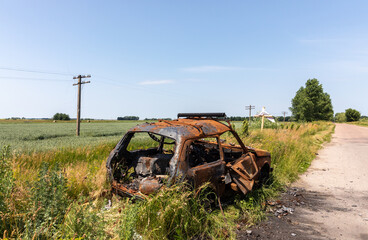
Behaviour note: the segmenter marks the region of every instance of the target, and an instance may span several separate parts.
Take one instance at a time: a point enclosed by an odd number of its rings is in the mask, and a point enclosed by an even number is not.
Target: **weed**
[[[10,150],[9,146],[4,146],[0,151],[0,221],[1,219],[0,226],[0,233],[4,233],[5,230],[9,229],[9,211],[10,213],[9,204],[9,200],[13,186],[14,179],[13,178],[13,172],[12,167],[9,156]]]
[[[5,213],[8,211],[8,207],[6,201],[7,199],[10,195],[13,183],[13,176],[12,167],[9,156],[10,156],[10,150],[9,146],[4,146],[0,151],[0,213]]]
[[[138,214],[138,212],[140,208],[141,203],[134,204],[129,200],[128,200],[122,213],[122,217],[120,223],[119,231],[119,235],[120,239],[128,240],[133,239],[134,236],[137,235],[136,230],[136,225]]]
[[[57,230],[57,227],[62,223],[69,204],[66,193],[67,187],[66,179],[57,167],[50,168],[48,164],[46,163],[41,166],[41,169],[38,175],[38,181],[36,181],[34,187],[32,188],[31,205],[27,220],[25,226],[24,237],[27,238],[47,239],[51,238]]]
[[[104,222],[103,215],[96,210],[92,203],[83,197],[78,200],[74,202],[70,205],[62,223],[58,226],[60,230],[54,235],[55,238],[72,239],[78,238],[85,239],[103,239],[106,235],[104,229]]]
[[[206,194],[196,195],[196,191],[189,190],[185,184],[179,184],[160,191],[155,195],[149,197],[146,202],[142,202],[138,212],[138,216],[136,222],[136,231],[141,234],[144,238],[151,239],[187,239],[212,237],[218,239],[232,238],[234,235],[232,229],[222,217],[218,219],[218,210],[212,213],[207,211],[202,203],[208,195]]]
[[[246,120],[244,120],[242,124],[241,133],[242,135],[247,136],[249,135],[249,122]]]

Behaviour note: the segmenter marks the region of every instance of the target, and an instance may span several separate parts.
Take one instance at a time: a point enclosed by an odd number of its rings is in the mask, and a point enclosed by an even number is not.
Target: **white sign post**
[[[276,122],[275,121],[272,115],[271,115],[267,112],[265,110],[265,106],[264,108],[263,106],[262,111],[255,115],[255,117],[262,117],[261,127],[261,131],[263,130],[264,124],[264,119],[265,117],[272,122]]]

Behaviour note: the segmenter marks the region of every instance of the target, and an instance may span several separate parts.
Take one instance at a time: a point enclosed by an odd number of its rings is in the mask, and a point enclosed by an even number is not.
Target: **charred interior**
[[[189,149],[187,156],[190,169],[192,167],[193,167],[204,164],[210,163],[220,159],[220,153],[218,144],[214,142],[206,141],[205,139],[201,139],[199,140],[195,140],[190,144]]]
[[[148,132],[132,132],[127,135],[122,144],[116,157],[112,158],[111,163],[111,168],[113,180],[116,184],[122,185],[127,188],[133,191],[139,191],[147,194],[152,191],[157,190],[169,176],[169,164],[174,154],[176,144],[174,140],[164,136]]]

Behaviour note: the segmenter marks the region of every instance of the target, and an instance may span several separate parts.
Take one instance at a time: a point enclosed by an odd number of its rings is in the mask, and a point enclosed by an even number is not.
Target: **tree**
[[[70,118],[68,114],[62,113],[57,113],[53,116],[53,120],[70,120]]]
[[[350,108],[345,110],[345,114],[347,122],[358,121],[359,121],[359,120],[361,116],[360,112],[354,109]]]
[[[346,120],[346,116],[344,112],[340,113],[336,113],[335,116],[335,122],[346,122],[347,118]]]
[[[296,121],[305,121],[328,120],[332,120],[333,116],[333,109],[330,97],[330,95],[324,92],[322,86],[317,79],[310,79],[306,81],[305,87],[302,87],[297,91],[295,96],[292,100],[292,107],[290,107],[293,116]]]
[[[137,116],[126,116],[122,117],[118,117],[117,120],[139,120],[139,117]]]
[[[230,116],[229,119],[231,121],[244,121],[246,118],[247,117],[235,116]]]

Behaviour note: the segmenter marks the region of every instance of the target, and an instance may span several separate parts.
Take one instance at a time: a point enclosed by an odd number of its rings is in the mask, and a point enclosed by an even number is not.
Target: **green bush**
[[[0,151],[0,213],[6,213],[8,210],[6,200],[9,196],[10,195],[13,183],[13,175],[11,163],[9,157],[10,153],[9,148],[9,146],[4,146]]]
[[[348,122],[359,121],[361,115],[359,111],[355,110],[355,109],[350,108],[345,110],[346,121]]]
[[[122,213],[122,217],[120,223],[119,235],[120,239],[128,240],[133,239],[134,239],[134,235],[137,234],[136,231],[136,225],[139,208],[140,207],[139,203],[133,205],[130,201],[125,207],[123,212]]]
[[[13,172],[9,156],[10,155],[9,146],[4,146],[0,151],[0,221],[1,219],[0,225],[0,231],[1,235],[0,237],[3,236],[4,231],[8,229],[9,227],[9,222],[8,215],[9,211],[8,200],[10,196],[12,190],[13,184]]]
[[[104,228],[104,220],[102,214],[99,214],[99,211],[95,209],[92,203],[88,201],[84,198],[80,198],[79,200],[72,203],[69,207],[70,210],[66,213],[64,222],[59,226],[60,230],[56,235],[55,233],[55,238],[70,239],[80,238],[83,239],[103,239],[105,235]]]
[[[63,222],[69,203],[66,192],[67,188],[67,183],[66,179],[57,166],[50,168],[48,164],[44,163],[41,167],[41,169],[38,175],[38,179],[31,190],[31,200],[30,198],[31,205],[26,222],[24,234],[24,238],[31,239],[48,239],[53,238],[53,236],[57,231],[58,226]]]
[[[70,118],[68,114],[62,113],[57,113],[53,116],[53,120],[66,120],[66,121],[70,120]]]
[[[345,113],[344,112],[342,113],[336,113],[335,116],[335,122],[340,122],[338,123],[345,122],[347,121]]]
[[[244,120],[242,124],[241,133],[242,134],[246,136],[250,135],[249,134],[249,122],[246,120]]]
[[[136,121],[140,119],[139,118],[138,116],[126,116],[122,117],[117,117],[117,120],[132,120]]]

